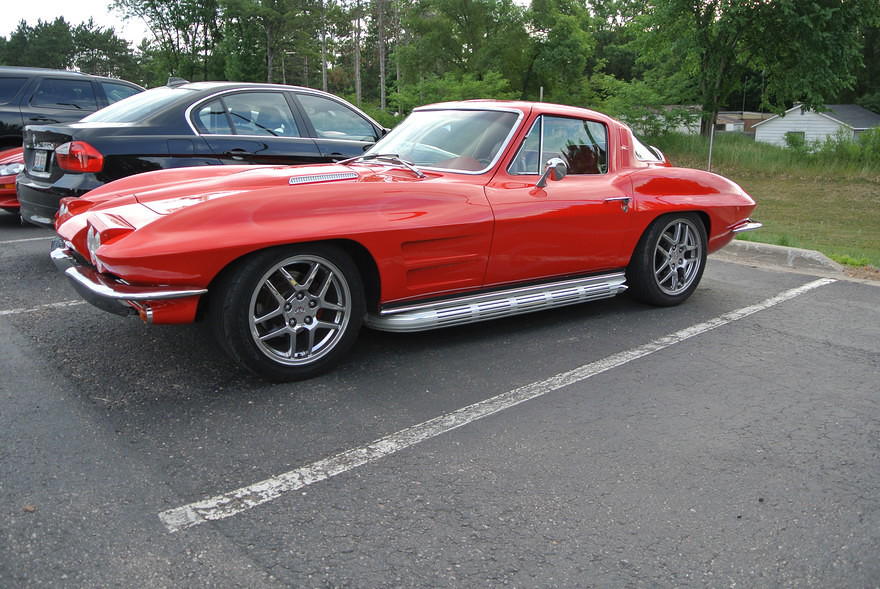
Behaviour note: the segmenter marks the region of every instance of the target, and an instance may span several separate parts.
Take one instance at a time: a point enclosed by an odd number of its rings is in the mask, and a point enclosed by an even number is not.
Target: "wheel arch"
[[[711,235],[711,218],[709,214],[703,210],[697,209],[682,209],[677,210],[662,212],[653,217],[645,226],[641,233],[631,254],[629,263],[632,263],[632,258],[636,253],[639,244],[654,224],[660,219],[666,216],[677,214],[694,214],[700,221],[704,227],[706,232],[707,238]]]
[[[352,260],[359,271],[364,288],[364,293],[367,309],[372,311],[378,307],[381,285],[379,270],[374,258],[370,252],[363,244],[351,239],[325,239],[276,245],[248,252],[231,261],[216,274],[207,287],[208,293],[201,297],[196,315],[197,320],[205,317],[207,310],[211,303],[211,293],[216,289],[217,285],[251,257],[269,250],[293,247],[306,247],[310,245],[333,245],[344,251]]]

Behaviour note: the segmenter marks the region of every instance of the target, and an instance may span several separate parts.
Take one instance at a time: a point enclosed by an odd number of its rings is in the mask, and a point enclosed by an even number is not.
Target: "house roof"
[[[862,130],[880,126],[880,114],[874,112],[854,104],[845,104],[835,105],[830,104],[824,105],[825,111],[816,113],[856,130]],[[796,105],[789,109],[782,115],[776,115],[753,125],[756,127],[770,121],[800,109],[802,105]]]
[[[854,104],[844,104],[840,105],[825,105],[829,112],[823,113],[855,129],[865,129],[880,126],[880,114],[874,112]]]

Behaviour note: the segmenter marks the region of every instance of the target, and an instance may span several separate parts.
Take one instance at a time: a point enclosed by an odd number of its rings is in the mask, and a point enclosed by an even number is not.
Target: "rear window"
[[[7,104],[16,96],[27,80],[27,78],[19,77],[2,77],[0,80],[0,104]]]
[[[125,98],[82,119],[83,122],[128,123],[138,122],[150,115],[194,92],[189,89],[161,87],[136,94],[132,96]]]

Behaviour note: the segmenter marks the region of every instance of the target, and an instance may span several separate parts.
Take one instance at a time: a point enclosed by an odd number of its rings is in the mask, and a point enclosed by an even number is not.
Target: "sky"
[[[145,23],[137,18],[124,22],[116,11],[111,11],[109,7],[110,0],[1,0],[0,36],[8,37],[17,27],[20,20],[24,20],[31,26],[36,25],[38,20],[51,21],[60,16],[74,26],[86,21],[91,17],[100,27],[111,27],[115,29],[117,36],[132,42],[136,47],[143,37],[149,37],[148,29]]]

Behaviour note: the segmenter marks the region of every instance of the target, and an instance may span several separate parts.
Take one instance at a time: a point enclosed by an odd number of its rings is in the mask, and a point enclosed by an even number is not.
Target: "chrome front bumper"
[[[753,221],[750,219],[746,219],[746,220],[738,224],[732,228],[732,233],[738,233],[759,229],[764,225],[762,223]]]
[[[194,296],[206,293],[208,289],[165,286],[136,286],[102,275],[92,268],[79,262],[65,245],[56,239],[50,256],[54,264],[70,281],[76,291],[89,303],[103,310],[115,314],[124,316],[138,313],[128,302],[141,303]]]

